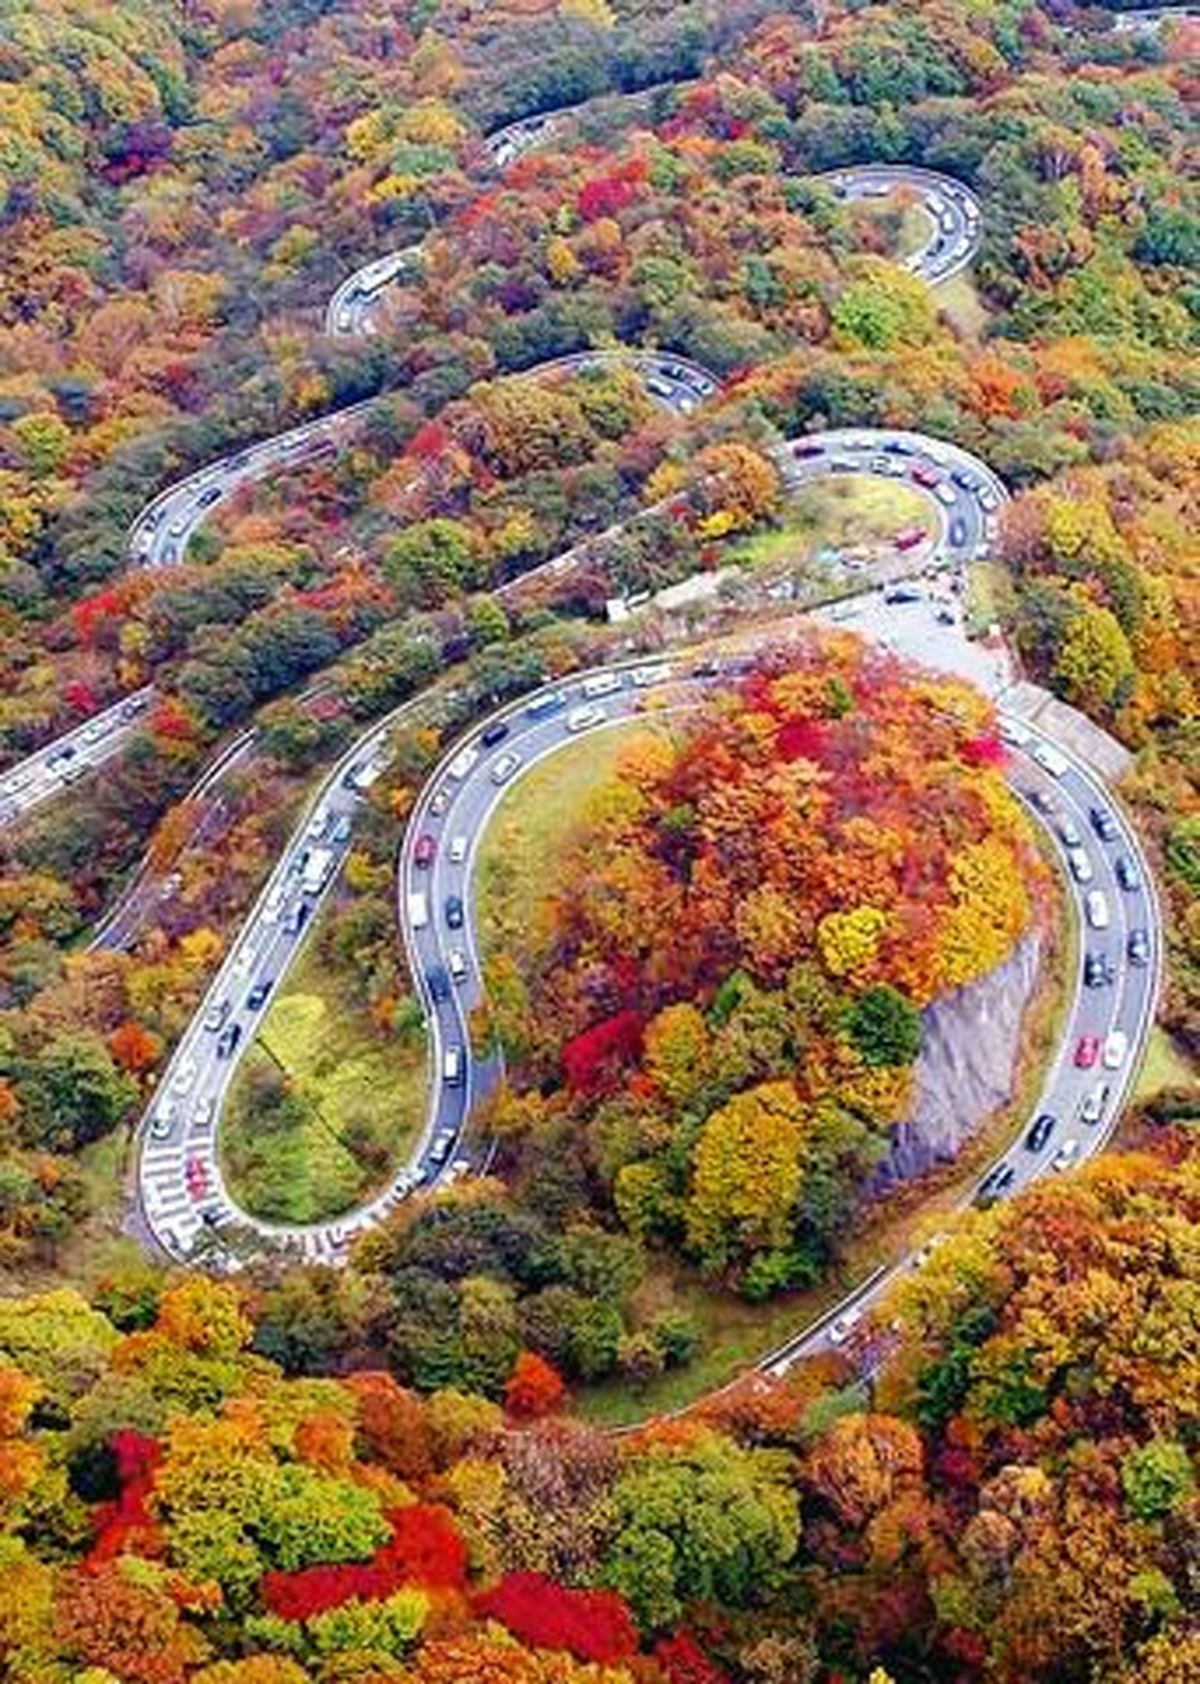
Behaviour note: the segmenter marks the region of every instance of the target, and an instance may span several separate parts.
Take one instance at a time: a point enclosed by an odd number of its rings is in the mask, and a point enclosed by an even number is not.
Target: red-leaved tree
[[[605,1590],[576,1590],[563,1587],[538,1572],[515,1572],[507,1574],[496,1586],[476,1599],[477,1610],[503,1624],[514,1636],[536,1647],[567,1651],[580,1660],[614,1666],[632,1656],[638,1649],[638,1634],[627,1604],[617,1593]]]
[[[505,1388],[505,1408],[514,1416],[531,1419],[552,1413],[561,1408],[565,1398],[565,1388],[562,1378],[554,1366],[534,1352],[522,1350],[517,1357]]]

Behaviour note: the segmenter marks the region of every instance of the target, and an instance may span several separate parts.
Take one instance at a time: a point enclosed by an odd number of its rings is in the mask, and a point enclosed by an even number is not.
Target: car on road
[[[1025,1140],[1026,1149],[1034,1153],[1041,1152],[1056,1127],[1057,1119],[1052,1113],[1041,1113],[1035,1120],[1028,1131]]]
[[[824,456],[824,444],[801,440],[792,446],[792,454],[797,459],[815,459]]]
[[[574,708],[568,713],[565,723],[567,732],[574,734],[582,732],[603,722],[608,717],[605,708],[598,704],[584,704]]]
[[[169,1096],[163,1099],[153,1114],[151,1120],[150,1131],[153,1137],[159,1140],[169,1138],[172,1132],[179,1113],[179,1101]]]
[[[1058,825],[1059,836],[1065,846],[1070,849],[1082,848],[1084,840],[1083,836],[1075,822],[1068,816],[1063,816]]]
[[[497,721],[486,727],[481,734],[480,741],[484,749],[496,746],[510,735],[510,726],[505,721]]]
[[[1091,806],[1089,815],[1093,828],[1100,839],[1106,842],[1116,840],[1119,833],[1116,822],[1112,814],[1106,809],[1096,806]]]
[[[1099,1036],[1093,1033],[1089,1033],[1082,1036],[1077,1044],[1074,1061],[1077,1068],[1090,1069],[1095,1066],[1100,1054],[1101,1044]]]
[[[432,1161],[439,1164],[445,1161],[453,1145],[455,1136],[453,1130],[447,1129],[438,1132],[429,1150],[429,1156]]]
[[[260,1009],[268,997],[273,985],[273,979],[263,979],[252,987],[246,997],[245,1006],[252,1011]]]
[[[1150,957],[1150,946],[1148,934],[1146,930],[1138,928],[1130,931],[1127,942],[1127,955],[1130,963],[1140,968],[1148,965]]]
[[[445,1050],[443,1056],[443,1080],[446,1086],[456,1087],[462,1085],[464,1060],[462,1047],[456,1044],[451,1044]]]
[[[418,837],[414,849],[413,860],[416,867],[426,870],[432,866],[436,853],[436,839],[430,833],[424,833]]]
[[[1095,952],[1091,952],[1086,955],[1084,967],[1084,982],[1087,987],[1093,988],[1111,985],[1115,980],[1115,972],[1111,961],[1106,954]]]
[[[1135,892],[1140,891],[1142,884],[1141,877],[1133,863],[1126,855],[1117,856],[1114,866],[1116,876],[1121,888],[1127,892]]]
[[[1021,722],[1010,717],[1002,717],[999,723],[999,734],[1004,741],[1016,747],[1022,747],[1030,742],[1032,734],[1028,727]]]
[[[313,816],[307,828],[306,834],[309,840],[318,841],[325,836],[329,820],[329,813],[323,809],[319,809]]]
[[[1100,889],[1089,889],[1085,898],[1085,914],[1088,924],[1094,929],[1102,930],[1108,928],[1111,920],[1107,898]]]
[[[565,691],[550,691],[533,698],[526,706],[525,711],[526,717],[535,720],[561,710],[566,706],[568,697]]]
[[[454,864],[460,864],[466,861],[469,845],[469,837],[459,835],[452,838],[449,845],[448,854],[449,861]]]
[[[1069,848],[1068,853],[1068,859],[1072,875],[1079,884],[1088,884],[1094,880],[1094,870],[1091,860],[1084,848]]]
[[[299,934],[303,928],[310,914],[311,906],[307,900],[301,899],[286,912],[284,919],[284,930],[291,934]]]
[[[226,1026],[222,1031],[217,1043],[217,1054],[219,1058],[224,1059],[230,1058],[241,1040],[242,1031],[240,1025],[234,1023]]]
[[[915,526],[904,529],[897,534],[893,540],[893,547],[898,551],[904,552],[913,549],[923,542],[927,536],[927,529]]]
[[[191,1088],[198,1072],[197,1061],[193,1058],[186,1058],[179,1064],[171,1078],[170,1085],[170,1091],[175,1094],[184,1094]]]
[[[330,833],[330,842],[341,846],[349,841],[352,833],[353,821],[349,814],[342,814],[335,819]]]
[[[201,492],[197,499],[198,507],[205,508],[209,507],[219,499],[222,493],[220,486],[210,486]]]
[[[581,694],[589,700],[612,694],[623,688],[625,676],[621,673],[610,672],[595,674],[583,680],[581,687]]]
[[[1072,1136],[1062,1143],[1051,1162],[1051,1168],[1055,1173],[1060,1173],[1069,1169],[1077,1162],[1080,1154],[1080,1141]]]
[[[883,599],[885,604],[890,605],[910,604],[923,600],[923,593],[918,586],[907,584],[898,584],[885,589]]]
[[[975,1193],[974,1202],[977,1207],[986,1208],[997,1201],[1015,1182],[1015,1169],[1010,1163],[1003,1162],[996,1166],[986,1175]]]
[[[1109,1099],[1110,1089],[1107,1083],[1100,1083],[1090,1090],[1084,1100],[1080,1110],[1080,1120],[1087,1124],[1094,1125],[1102,1120]]]
[[[464,923],[464,908],[461,896],[451,895],[445,900],[444,911],[445,921],[448,927],[452,929],[462,928]]]
[[[1068,770],[1068,762],[1060,752],[1047,743],[1038,743],[1033,752],[1033,757],[1042,768],[1055,778],[1061,777]]]
[[[853,1306],[835,1319],[830,1326],[828,1335],[830,1343],[836,1347],[841,1347],[847,1343],[858,1326],[862,1323],[864,1312],[860,1306]]]
[[[499,758],[492,767],[491,776],[492,782],[500,786],[509,779],[521,763],[521,758],[519,754],[510,751]]]
[[[200,1132],[207,1132],[215,1125],[218,1109],[218,1101],[216,1095],[210,1095],[201,1100],[193,1116],[193,1127]]]
[[[960,547],[966,542],[967,530],[965,521],[960,517],[951,521],[949,529],[949,541],[952,547]]]
[[[1126,1032],[1118,1028],[1112,1030],[1105,1039],[1102,1054],[1102,1063],[1106,1069],[1115,1070],[1121,1068],[1125,1061],[1128,1053],[1128,1037]]]
[[[446,786],[442,786],[435,793],[430,803],[430,812],[433,817],[442,818],[448,809],[452,799],[453,792]]]
[[[450,974],[456,983],[462,983],[466,979],[468,972],[468,965],[465,953],[461,948],[455,948],[450,950],[447,956],[447,962]]]
[[[442,1002],[448,999],[451,993],[447,972],[440,966],[431,966],[426,973],[426,980],[432,999],[436,1002]]]
[[[202,1021],[204,1029],[211,1032],[218,1032],[224,1025],[230,1013],[231,1007],[231,1001],[227,998],[213,1004],[206,1012]]]

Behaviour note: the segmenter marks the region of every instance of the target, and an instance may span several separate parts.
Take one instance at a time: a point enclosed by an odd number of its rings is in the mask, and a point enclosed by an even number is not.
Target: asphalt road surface
[[[865,165],[828,172],[816,178],[844,202],[883,201],[904,190],[919,201],[928,217],[929,231],[921,246],[903,261],[905,267],[932,286],[945,282],[970,265],[982,239],[982,214],[980,204],[972,190],[954,178],[924,169],[905,165]]]

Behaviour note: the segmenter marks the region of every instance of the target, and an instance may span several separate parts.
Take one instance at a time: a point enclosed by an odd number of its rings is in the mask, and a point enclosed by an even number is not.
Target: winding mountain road
[[[230,1227],[252,1242],[315,1260],[340,1262],[352,1241],[418,1187],[429,1187],[486,1162],[490,1143],[469,1136],[472,1110],[498,1079],[498,1064],[470,1056],[468,1016],[481,997],[472,872],[481,838],[504,795],[533,767],[589,733],[614,729],[636,717],[648,694],[667,688],[671,705],[686,709],[707,687],[732,677],[704,659],[687,669],[673,658],[580,673],[478,724],[429,779],[407,828],[396,875],[399,919],[409,963],[429,1024],[430,1092],[425,1124],[409,1163],[364,1207],[339,1220],[298,1227],[259,1221],[237,1208],[223,1180],[216,1143],[222,1103],[268,1001],[284,980],[345,860],[362,797],[386,760],[389,732],[421,704],[411,701],[364,733],[318,790],[169,1063],[139,1132],[140,1205],[154,1238],[173,1258],[188,1260],[205,1234]],[[982,1179],[981,1189],[1001,1197],[1052,1168],[1079,1161],[1101,1146],[1128,1095],[1153,1017],[1162,955],[1161,927],[1148,866],[1135,834],[1094,773],[1016,719],[1001,719],[1011,747],[1011,781],[1057,850],[1082,937],[1067,1026],[1035,1111],[1050,1118],[1035,1150],[1020,1143]],[[989,550],[1006,489],[983,461],[948,443],[903,430],[843,429],[790,441],[778,454],[790,488],[844,473],[900,480],[925,496],[930,511],[919,558],[953,571]],[[131,561],[148,569],[175,566],[209,514],[247,485],[344,449],[379,400],[373,399],[324,416],[222,458],[165,490],[139,515],[130,533]],[[982,235],[982,211],[971,189],[934,171],[869,164],[820,176],[844,202],[884,200],[904,191],[923,207],[929,230],[905,266],[934,287],[971,263]],[[0,778],[0,827],[121,751],[154,699],[148,686],[30,756]],[[326,330],[332,336],[368,336],[379,301],[420,263],[420,246],[376,258],[347,278],[327,305]],[[642,370],[650,393],[681,415],[718,390],[716,376],[681,357],[657,352],[615,352],[558,359],[554,366],[578,366],[618,356]],[[823,1344],[852,1341],[860,1317],[893,1279],[920,1258],[907,1257],[876,1276],[758,1365],[772,1375]],[[508,125],[483,144],[490,165],[501,169],[555,133],[563,112]],[[1077,1063],[1077,1048],[1092,1050],[1098,1045],[1101,1070]],[[569,551],[536,569],[563,572],[577,554]]]

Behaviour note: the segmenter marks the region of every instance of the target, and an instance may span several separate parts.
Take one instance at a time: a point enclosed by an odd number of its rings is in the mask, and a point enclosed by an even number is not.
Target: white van
[[[444,1052],[443,1059],[443,1080],[445,1085],[453,1087],[461,1085],[463,1077],[463,1049],[458,1044],[447,1046]]]

